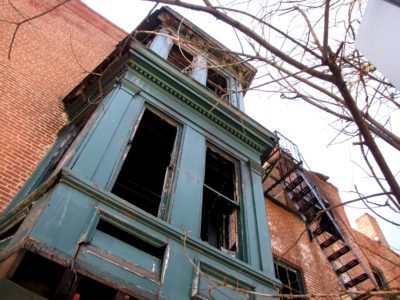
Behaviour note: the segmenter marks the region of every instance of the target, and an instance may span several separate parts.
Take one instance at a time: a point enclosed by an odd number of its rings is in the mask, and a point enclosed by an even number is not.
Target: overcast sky
[[[332,126],[333,118],[302,102],[289,102],[278,99],[269,99],[264,92],[248,92],[245,98],[245,112],[271,131],[278,130],[298,145],[303,156],[312,170],[322,173],[330,177],[330,182],[338,187],[343,200],[357,199],[357,195],[346,192],[353,190],[355,183],[365,193],[373,193],[378,191],[368,189],[371,185],[365,174],[354,162],[359,160],[359,150],[354,148],[350,141],[327,147],[338,133]],[[142,21],[154,4],[137,0],[83,0],[86,4],[129,33]],[[233,40],[234,32],[229,28],[224,27],[222,23],[207,15],[174,7],[177,11],[218,40],[229,47]],[[400,249],[400,231],[398,227],[377,218],[380,225],[390,245],[396,249]],[[368,210],[364,208],[346,208],[351,223]],[[389,210],[381,212],[386,217],[400,223],[400,217]],[[398,152],[393,152],[393,164],[400,165],[400,158]]]

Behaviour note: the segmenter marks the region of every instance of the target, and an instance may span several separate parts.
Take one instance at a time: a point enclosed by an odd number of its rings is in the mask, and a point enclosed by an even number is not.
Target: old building
[[[400,272],[399,255],[391,250],[375,219],[370,214],[365,214],[356,221],[358,231],[351,228],[336,187],[328,182],[329,177],[309,170],[305,167],[304,161],[296,145],[291,142],[281,135],[279,143],[280,147],[275,150],[265,164],[264,186],[266,207],[270,228],[270,233],[277,275],[282,281],[287,292],[298,294],[308,293],[313,294],[338,295],[345,287],[348,291],[383,290],[390,288],[400,289]],[[355,298],[365,296],[358,294],[349,295]]]
[[[388,248],[383,235],[369,215],[364,217],[364,233],[374,230],[375,235],[367,236],[352,230],[341,206],[329,211],[322,211],[341,202],[336,190],[323,175],[304,170],[299,160],[280,143],[276,148],[277,137],[243,113],[243,92],[251,83],[256,71],[251,65],[242,61],[196,26],[169,8],[159,9],[143,21],[132,35],[128,35],[77,0],[73,0],[22,26],[12,42],[15,24],[0,22],[2,37],[0,63],[1,118],[0,199],[4,211],[0,220],[0,297],[6,299],[258,299],[257,294],[275,294],[279,291],[291,294],[330,294],[335,299],[345,288],[365,290],[400,286],[399,257]],[[27,16],[34,16],[54,6],[54,1],[21,1],[3,7],[1,18],[17,22]],[[318,186],[317,200],[307,195]],[[351,297],[364,297],[361,292]]]

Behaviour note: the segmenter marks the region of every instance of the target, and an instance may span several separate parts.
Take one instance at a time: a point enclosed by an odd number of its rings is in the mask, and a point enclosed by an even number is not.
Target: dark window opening
[[[158,214],[163,188],[164,182],[171,159],[171,155],[173,150],[177,132],[177,128],[150,111],[146,110],[143,115],[132,142],[131,148],[124,162],[112,191],[116,195],[155,216],[159,215]]]
[[[117,295],[117,290],[85,276],[80,276],[79,282],[76,290],[74,294],[74,299],[85,300],[98,299],[111,300],[115,299],[116,293]]]
[[[18,222],[11,227],[0,235],[0,242],[2,242],[13,237],[18,230],[21,225],[23,221],[24,220],[22,220]]]
[[[28,251],[25,254],[13,275],[10,279],[17,284],[32,292],[49,299],[71,299],[88,300],[92,299],[113,300],[137,300],[137,299],[102,283],[65,268],[52,261]]]
[[[153,256],[162,260],[164,255],[165,250],[165,246],[159,247],[152,245],[145,241],[127,232],[112,224],[102,220],[100,220],[97,226],[97,230],[98,230],[115,238],[121,240],[121,241]]]
[[[211,245],[219,249],[230,251],[237,251],[237,234],[238,212],[239,206],[236,198],[236,183],[237,177],[235,164],[218,153],[208,148],[206,154],[206,162],[203,195],[201,233],[201,239],[207,242]]]
[[[11,279],[12,281],[21,286],[35,293],[47,298],[52,298],[56,291],[59,283],[63,275],[65,268],[43,257],[27,251]]]
[[[167,60],[174,65],[185,74],[190,74],[191,72],[191,67],[193,60],[193,56],[189,53],[175,44],[174,44],[171,49],[168,56]]]
[[[103,300],[136,300],[138,299],[128,295],[123,292],[119,291],[114,288],[93,279],[80,274],[79,273],[72,283],[72,287],[71,290],[67,296],[56,298],[59,299],[84,300],[100,299]]]
[[[376,282],[380,290],[381,289],[386,289],[388,287],[383,275],[382,272],[381,272],[377,270],[372,270],[373,275]]]
[[[382,272],[376,269],[372,269],[372,273],[376,282],[378,286],[379,290],[384,290],[389,288],[389,285],[388,285]],[[394,297],[382,297],[382,299],[387,300],[394,300],[398,298]]]
[[[162,29],[161,22],[160,20],[156,18],[157,19],[147,19],[144,23],[143,21],[135,31],[133,36],[135,40],[140,42],[141,43],[146,46],[149,46],[154,39],[158,32]]]
[[[154,39],[155,38],[155,34],[139,34],[136,36],[136,40],[138,41],[143,45],[147,47],[149,47]]]
[[[215,93],[220,97],[224,96],[225,98],[227,95],[227,88],[228,86],[227,79],[219,73],[213,69],[208,69],[206,84],[207,88],[208,88]]]
[[[305,293],[303,285],[300,271],[294,268],[275,262],[274,263],[275,269],[275,273],[278,279],[280,279],[282,283],[282,287],[278,293],[282,294],[301,295]],[[282,297],[279,299],[291,299],[286,297]]]

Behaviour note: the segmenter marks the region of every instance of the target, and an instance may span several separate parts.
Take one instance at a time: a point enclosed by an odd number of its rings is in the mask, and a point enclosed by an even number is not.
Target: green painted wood
[[[189,255],[185,251],[181,244],[174,241],[171,241],[167,250],[165,258],[168,262],[164,267],[162,275],[163,284],[161,288],[161,296],[167,299],[190,299],[191,291],[192,280],[194,272],[193,267],[187,255]]]
[[[267,216],[264,197],[263,196],[262,177],[264,172],[263,168],[257,163],[250,160],[248,165],[251,171],[251,180],[252,190],[254,202],[254,216],[258,246],[260,261],[260,266],[261,270],[265,272],[270,276],[275,276],[274,273],[272,250],[271,242],[269,234],[269,226],[267,220]]]
[[[109,109],[110,105],[118,92],[120,87],[116,86],[107,94],[106,94],[101,102],[101,105],[98,105],[91,117],[81,132],[80,135],[74,143],[71,148],[68,152],[68,156],[70,157],[64,165],[68,168],[73,168],[83,150],[89,141],[91,136],[93,135],[93,132],[97,130],[97,126],[101,121],[104,116],[106,111]]]
[[[82,247],[80,250],[75,263],[75,269],[79,272],[94,274],[105,279],[118,289],[123,289],[129,291],[134,291],[137,296],[144,296],[145,299],[157,299],[157,293],[160,288],[160,283],[145,276],[139,272],[130,269],[117,262],[111,260],[105,259],[87,247]]]
[[[248,159],[259,160],[260,158],[258,153],[233,137],[228,133],[219,127],[209,122],[208,118],[182,103],[176,102],[171,95],[160,89],[152,85],[136,74],[128,72],[127,75],[133,83],[141,88],[141,95],[145,98],[146,102],[159,109],[167,113],[172,117],[178,120],[182,123],[188,125],[200,134],[204,136],[215,144],[221,145],[221,148],[226,148],[227,152],[231,152],[234,156],[247,161]]]
[[[86,137],[88,140],[81,152],[77,154],[79,155],[72,169],[77,171],[81,174],[91,179],[102,160],[101,159],[104,155],[110,142],[123,119],[132,100],[132,95],[123,90],[119,89],[113,96],[109,105],[105,110],[99,112],[100,118],[92,133]]]
[[[45,244],[47,248],[54,248],[63,253],[69,256],[75,255],[77,245],[80,239],[82,232],[90,225],[89,222],[95,210],[94,203],[92,199],[76,190],[70,188],[62,184],[58,184],[55,188],[47,205],[43,210],[38,220],[31,230],[30,235],[33,239]]]
[[[237,110],[229,106],[218,106],[211,110],[216,98],[193,80],[182,75],[159,58],[145,49],[134,47],[131,53],[130,69],[121,84],[112,90],[98,107],[90,122],[68,154],[72,159],[66,164],[71,169],[61,174],[61,180],[41,198],[37,198],[37,203],[29,215],[32,228],[21,231],[19,239],[28,236],[49,253],[62,253],[71,264],[73,256],[77,258],[74,264],[77,270],[96,277],[102,277],[116,287],[122,287],[150,298],[157,298],[176,299],[190,299],[196,271],[193,265],[194,258],[211,267],[213,277],[237,278],[244,286],[255,287],[255,291],[274,292],[279,285],[273,274],[273,265],[261,183],[260,154],[272,147],[273,143],[270,133],[248,117],[239,115]],[[174,169],[173,186],[167,198],[167,219],[157,218],[108,192],[116,176],[127,149],[128,140],[131,135],[141,111],[146,104],[162,111],[182,125],[182,132],[177,163]],[[199,240],[201,217],[206,141],[216,145],[240,161],[241,190],[239,231],[242,240],[239,245],[243,262]],[[154,245],[166,245],[166,253],[163,259],[154,260],[149,254],[96,230],[97,221],[103,217]],[[198,287],[207,289],[211,284],[198,276]],[[237,298],[237,294],[229,290],[223,290],[233,298]]]
[[[149,254],[123,242],[107,234],[100,231],[96,230],[92,238],[91,243],[94,246],[106,251],[108,251],[114,255],[140,267],[159,276],[161,271],[161,266],[162,260],[159,259]]]
[[[95,171],[91,179],[101,187],[106,187],[107,189],[111,189],[118,175],[118,173],[123,162],[124,154],[126,154],[129,140],[132,135],[134,128],[137,124],[139,115],[143,109],[144,100],[141,96],[136,96],[130,100],[120,121],[112,136],[109,140],[105,150],[102,155]],[[120,100],[116,100],[111,104],[110,111],[117,108],[114,107],[118,105]],[[116,96],[117,99],[125,97],[125,92],[120,91],[124,94]],[[101,147],[100,141],[98,142],[96,147]]]
[[[88,181],[83,177],[79,178],[74,174],[68,173],[64,173],[62,179],[62,184],[69,188],[78,190],[80,195],[76,198],[92,197],[93,201],[97,201],[97,207],[99,215],[106,215],[106,219],[111,219],[115,222],[120,222],[125,227],[129,225],[129,231],[139,235],[144,239],[155,245],[161,241],[170,245],[177,244],[177,248],[181,249],[182,253],[178,257],[184,256],[184,239],[186,248],[190,251],[194,251],[195,255],[201,255],[205,257],[208,264],[219,264],[223,266],[231,272],[235,270],[240,270],[240,275],[244,278],[248,278],[260,284],[268,286],[279,286],[279,282],[273,277],[267,277],[265,273],[258,268],[253,267],[249,264],[233,258],[226,254],[194,237],[188,235],[178,227],[146,213],[132,205],[122,200],[110,193],[96,188],[90,185]]]
[[[134,58],[132,62],[133,69],[140,74],[172,95],[174,95],[176,100],[185,103],[198,111],[209,119],[215,125],[223,128],[239,139],[255,149],[260,153],[271,151],[276,138],[273,134],[252,119],[245,115],[239,114],[237,109],[233,107],[222,105],[214,106],[218,101],[218,97],[199,84],[195,81],[180,73],[174,68],[150,51],[139,45],[134,44],[131,53]],[[209,110],[214,107],[213,112]]]
[[[176,185],[173,197],[172,196],[169,210],[171,214],[170,222],[191,236],[200,237],[202,202],[203,189],[202,185],[204,176],[206,144],[205,138],[191,127],[187,126],[183,135],[183,141],[180,153],[180,158],[176,170]]]

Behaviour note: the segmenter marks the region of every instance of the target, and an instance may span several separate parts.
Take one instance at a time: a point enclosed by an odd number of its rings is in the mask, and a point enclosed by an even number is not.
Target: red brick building
[[[271,235],[273,253],[277,262],[289,266],[289,271],[298,272],[304,282],[304,292],[312,294],[328,294],[337,295],[342,290],[338,278],[315,239],[311,239],[308,233],[306,224],[291,206],[290,201],[283,189],[278,188],[274,193],[280,196],[273,199],[266,198],[266,207]],[[328,177],[318,173],[307,173],[308,178],[317,186],[322,198],[326,200],[333,206],[339,205],[332,210],[336,223],[340,228],[362,263],[379,283],[377,284],[382,288],[400,289],[400,266],[399,262],[400,256],[391,250],[375,219],[367,213],[356,221],[358,230],[352,229],[343,207],[336,187],[328,182]],[[361,288],[371,289],[370,283],[363,282]],[[345,262],[350,260],[343,256]]]
[[[13,42],[12,39],[17,25],[4,22],[0,22],[1,43],[0,48],[0,129],[0,211],[4,208],[30,175],[53,143],[58,132],[67,122],[63,109],[62,99],[96,66],[111,52],[122,38],[126,36],[125,32],[94,12],[80,1],[73,0],[41,17],[20,26]],[[10,22],[18,22],[25,19],[21,15],[34,16],[54,6],[58,1],[13,1],[15,8],[5,3],[1,5],[0,18]]]
[[[20,26],[13,40],[16,27],[15,23],[20,22],[26,16],[35,16],[55,5],[57,1],[18,0],[12,2],[14,7],[6,3],[1,5],[0,18],[8,22],[0,22],[0,133],[0,210],[4,209],[32,173],[53,143],[60,129],[68,122],[63,106],[62,99],[67,95],[100,63],[115,49],[116,44],[126,36],[125,32],[97,14],[78,0],[73,0],[42,16]],[[316,240],[308,230],[305,222],[294,208],[288,193],[282,185],[277,185],[272,196],[265,200],[270,229],[272,248],[276,261],[276,270],[283,283],[290,286],[282,292],[317,294],[330,294],[334,300],[342,289],[338,278]],[[336,188],[327,181],[327,177],[318,173],[306,172],[306,176],[318,190],[324,201],[330,206],[336,223],[352,248],[380,288],[400,288],[400,257],[390,249],[376,222],[369,214],[356,221],[362,233],[352,229],[343,208]],[[281,172],[279,166],[270,171],[274,174]],[[372,283],[365,283],[362,287],[369,290]],[[267,190],[271,183],[267,179],[264,185]]]

